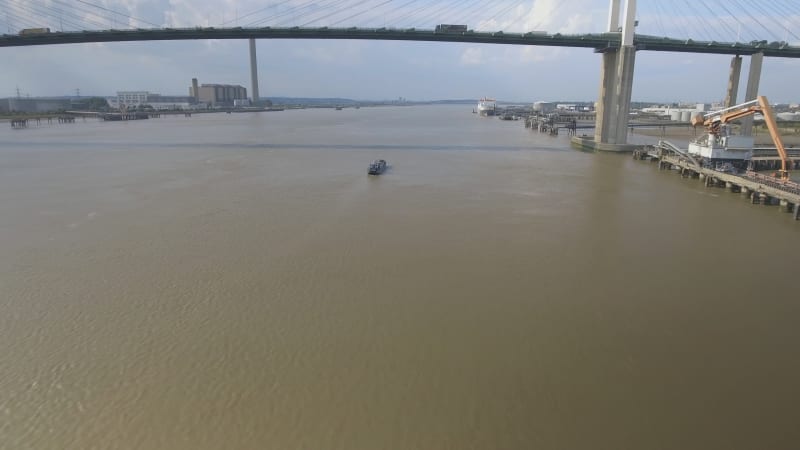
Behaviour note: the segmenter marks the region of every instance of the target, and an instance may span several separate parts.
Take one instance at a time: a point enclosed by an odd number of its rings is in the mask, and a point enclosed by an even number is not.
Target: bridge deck
[[[90,30],[71,32],[54,32],[14,35],[5,34],[0,37],[0,47],[106,42],[170,40],[225,39],[345,39],[368,40],[395,40],[502,44],[590,48],[600,52],[619,48],[621,43],[620,33],[554,34],[539,32],[516,33],[467,31],[463,32],[438,32],[430,30],[382,28],[274,27],[246,28],[239,27],[229,28],[196,27],[175,29]],[[638,50],[676,52],[746,55],[763,52],[765,56],[793,58],[800,58],[800,47],[788,45],[784,42],[753,41],[749,43],[733,43],[697,41],[644,35],[636,35],[633,40]]]

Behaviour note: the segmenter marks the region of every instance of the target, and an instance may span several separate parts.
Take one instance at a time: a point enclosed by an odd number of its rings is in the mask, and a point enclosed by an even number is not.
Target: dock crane
[[[722,127],[735,120],[752,115],[760,112],[763,116],[771,137],[778,151],[781,161],[781,169],[773,175],[785,181],[789,179],[788,165],[790,161],[779,133],[774,113],[765,96],[758,96],[757,99],[704,115],[700,113],[691,119],[692,126],[704,125],[708,133],[713,137],[719,136],[722,132]]]

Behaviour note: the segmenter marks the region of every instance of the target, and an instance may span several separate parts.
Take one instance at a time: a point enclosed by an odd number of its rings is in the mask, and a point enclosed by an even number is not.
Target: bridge
[[[621,32],[578,34],[567,34],[539,32],[512,33],[499,31],[485,32],[470,30],[459,32],[438,32],[433,29],[399,28],[369,28],[347,27],[295,27],[264,27],[250,28],[234,27],[216,28],[212,27],[139,29],[127,30],[91,30],[39,33],[23,35],[3,34],[0,38],[0,47],[110,42],[218,39],[303,39],[378,40],[472,43],[590,48],[600,52],[621,48]],[[800,46],[792,46],[784,42],[752,41],[748,43],[733,42],[700,41],[635,34],[633,40],[636,50],[671,52],[744,55],[760,53],[768,57],[800,58]]]
[[[678,8],[671,2],[642,2],[653,9],[646,13],[651,27],[648,34],[638,32],[637,0],[608,0],[608,22],[601,32],[573,34],[541,31],[516,31],[520,26],[525,30],[539,30],[539,24],[549,24],[538,15],[552,17],[568,0],[563,0],[545,14],[538,14],[535,2],[525,15],[516,1],[446,0],[416,4],[417,0],[394,2],[390,0],[320,0],[275,2],[243,15],[247,26],[230,26],[232,20],[222,21],[218,26],[170,27],[135,17],[129,12],[121,12],[92,0],[74,0],[75,4],[60,0],[33,0],[21,3],[4,0],[7,8],[0,20],[11,31],[13,23],[27,24],[30,28],[0,36],[0,47],[116,42],[215,39],[249,39],[252,92],[253,101],[259,101],[256,50],[256,39],[322,39],[442,42],[585,48],[602,54],[601,77],[594,135],[591,139],[581,138],[580,146],[609,151],[630,149],[626,146],[635,56],[637,52],[673,52],[732,55],[725,106],[736,104],[743,55],[750,58],[745,100],[753,100],[758,92],[763,57],[800,58],[800,46],[787,44],[789,36],[800,42],[793,20],[800,20],[800,8],[790,2],[779,0],[766,5],[749,2],[731,4],[722,0],[696,0]],[[687,36],[704,35],[707,39],[662,37],[652,33],[657,26],[666,35],[675,28]],[[431,21],[446,16],[449,23],[478,23],[474,30],[464,25],[431,28]],[[745,119],[742,129],[746,135],[752,132],[752,119]],[[392,25],[380,27],[362,25],[375,22],[381,18]],[[714,38],[720,30],[733,39]],[[119,21],[128,26],[121,29],[115,26]],[[739,39],[743,29],[748,38]],[[356,26],[338,26],[345,22]],[[718,17],[724,12],[726,19]]]

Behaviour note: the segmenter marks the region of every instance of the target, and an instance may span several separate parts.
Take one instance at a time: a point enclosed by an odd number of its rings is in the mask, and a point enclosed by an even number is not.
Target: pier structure
[[[781,212],[790,212],[795,220],[800,220],[800,183],[768,176],[750,170],[744,174],[730,173],[701,166],[691,155],[679,153],[676,147],[667,142],[663,141],[658,147],[649,150],[645,149],[636,150],[633,154],[634,159],[645,159],[658,162],[658,170],[674,170],[684,178],[696,178],[703,182],[705,187],[718,187],[723,188],[732,193],[738,193],[752,204],[771,205],[778,205]]]

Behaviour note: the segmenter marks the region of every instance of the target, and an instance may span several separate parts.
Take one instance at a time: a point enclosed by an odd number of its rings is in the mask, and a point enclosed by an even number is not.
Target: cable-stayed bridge
[[[384,40],[475,43],[592,48],[599,51],[620,47],[621,34],[617,32],[589,34],[569,34],[538,32],[515,33],[467,31],[461,32],[439,32],[434,29],[357,28],[301,27],[274,28],[270,27],[250,28],[234,27],[228,28],[197,27],[178,29],[94,30],[38,33],[19,35],[3,35],[0,39],[0,47],[108,42],[215,39],[329,39]],[[770,57],[800,58],[800,46],[792,46],[785,42],[761,40],[744,43],[735,42],[697,41],[690,39],[679,39],[636,34],[633,39],[637,50],[696,53],[752,55],[761,52]]]
[[[465,24],[477,33],[525,34],[532,32],[568,35],[596,34],[608,31],[604,21],[609,14],[609,0],[265,0],[238,0],[234,2],[217,0],[194,0],[190,2],[145,2],[114,0],[0,0],[0,34],[17,35],[22,29],[47,28],[54,32],[114,30],[162,30],[200,27],[206,29],[262,28],[359,29],[433,30],[438,24]],[[638,0],[636,7],[636,34],[705,42],[759,42],[800,44],[800,4],[795,0],[773,0],[766,2],[739,0]]]
[[[280,0],[252,3],[250,10],[240,15],[236,9],[220,16],[212,3],[192,2],[193,8],[153,12],[136,7],[135,3],[110,0],[0,0],[0,47],[107,42],[208,39],[250,39],[252,88],[254,99],[258,97],[255,50],[255,39],[353,39],[477,43],[591,48],[603,55],[595,143],[613,146],[625,143],[635,55],[637,51],[733,54],[727,102],[735,102],[742,55],[751,57],[746,98],[756,97],[763,57],[800,58],[800,4],[794,0],[773,0],[769,3],[733,0],[697,0],[678,2],[651,0],[538,0],[532,1],[486,0]],[[460,24],[457,29],[439,28],[437,24]]]

